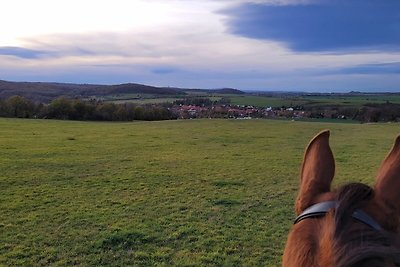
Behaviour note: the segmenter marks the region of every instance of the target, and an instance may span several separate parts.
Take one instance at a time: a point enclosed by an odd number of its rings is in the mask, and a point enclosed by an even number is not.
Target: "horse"
[[[295,210],[297,217],[289,233],[282,259],[282,267],[329,267],[400,266],[400,240],[399,236],[400,226],[400,134],[396,139],[392,148],[380,166],[373,187],[360,183],[349,183],[331,191],[331,184],[335,171],[335,160],[329,144],[330,130],[324,130],[315,136],[310,142],[305,151],[300,176],[300,188],[295,204]]]

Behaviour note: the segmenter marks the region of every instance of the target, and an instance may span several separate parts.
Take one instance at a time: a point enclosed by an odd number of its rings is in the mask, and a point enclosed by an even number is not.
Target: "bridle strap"
[[[325,215],[331,209],[336,207],[336,201],[325,201],[327,202],[323,202],[315,204],[311,206],[305,210],[295,219],[294,224],[295,224],[303,220],[308,218],[321,217]]]
[[[381,231],[382,229],[382,228],[375,220],[362,210],[358,209],[353,212],[352,217],[376,230]]]
[[[311,206],[305,210],[295,219],[294,224],[296,224],[301,221],[308,218],[312,218],[321,217],[325,215],[333,208],[336,208],[338,202],[334,201],[326,201],[324,202],[318,203]],[[371,217],[366,213],[360,209],[358,209],[353,212],[352,217],[357,220],[369,226],[374,229],[379,231],[383,228]]]

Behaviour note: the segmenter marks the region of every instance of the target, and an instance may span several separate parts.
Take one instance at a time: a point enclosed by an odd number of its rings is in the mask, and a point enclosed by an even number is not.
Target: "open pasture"
[[[400,104],[400,95],[388,95],[382,94],[380,95],[350,95],[346,96],[336,95],[323,95],[319,96],[315,95],[306,96],[308,95],[298,96],[277,97],[257,96],[248,95],[244,96],[237,96],[231,97],[231,103],[237,105],[251,105],[261,107],[279,107],[284,106],[288,107],[301,106],[333,106],[360,107],[366,104],[384,104],[389,102],[395,104]]]
[[[311,137],[322,129],[331,128],[331,144],[337,163],[335,183],[358,180],[372,185],[375,172],[400,130],[399,124],[338,124],[259,120],[240,121],[236,120],[197,120],[123,123],[104,123],[36,120],[0,119],[0,266],[64,266],[69,265],[92,266],[205,266],[279,266],[288,231],[294,217],[293,202],[297,192],[299,170],[304,149]]]

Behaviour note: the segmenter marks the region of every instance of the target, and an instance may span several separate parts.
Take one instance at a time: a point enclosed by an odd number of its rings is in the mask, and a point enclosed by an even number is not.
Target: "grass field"
[[[396,104],[400,104],[400,95],[351,95],[347,96],[335,95],[327,95],[319,96],[313,95],[291,96],[273,97],[258,95],[216,94],[212,94],[205,92],[193,92],[187,91],[189,97],[196,98],[207,98],[213,101],[218,101],[222,98],[226,98],[230,99],[232,105],[250,105],[258,107],[279,107],[284,106],[288,107],[301,106],[335,106],[358,107],[367,104],[383,104],[388,102]],[[120,103],[149,104],[172,103],[177,100],[181,100],[188,96],[185,96],[180,95],[172,96],[165,96],[146,94],[121,94],[104,97],[104,100],[115,103]]]
[[[369,95],[353,96],[341,96],[337,95],[329,96],[310,96],[288,97],[278,97],[256,96],[246,95],[248,96],[231,96],[231,103],[237,105],[251,105],[261,107],[279,107],[284,106],[288,107],[293,106],[300,106],[304,105],[311,106],[346,106],[359,107],[365,104],[383,104],[388,102],[396,104],[400,104],[400,96],[396,95],[379,95],[373,96]]]
[[[0,266],[100,266],[279,266],[285,240],[293,219],[293,203],[297,190],[299,170],[304,148],[312,136],[322,129],[332,129],[331,144],[337,159],[337,183],[342,183],[348,179],[371,184],[378,165],[390,148],[395,137],[399,132],[399,124],[338,124],[259,120],[240,121],[232,120],[195,120],[151,122],[113,123],[0,119]]]

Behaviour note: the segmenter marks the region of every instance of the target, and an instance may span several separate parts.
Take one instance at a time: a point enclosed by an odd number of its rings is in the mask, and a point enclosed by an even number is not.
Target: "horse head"
[[[295,206],[295,210],[298,217],[289,234],[283,257],[283,267],[314,266],[318,267],[383,266],[400,266],[400,247],[399,243],[400,219],[400,135],[396,140],[394,146],[382,163],[376,177],[375,183],[373,187],[358,183],[347,184],[331,191],[331,183],[334,177],[335,169],[335,160],[329,144],[330,131],[323,131],[313,138],[305,151],[300,178],[300,187]]]

